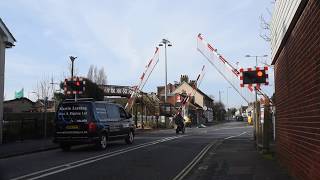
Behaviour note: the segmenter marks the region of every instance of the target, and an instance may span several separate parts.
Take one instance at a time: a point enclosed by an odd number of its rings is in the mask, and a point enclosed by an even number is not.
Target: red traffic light
[[[78,81],[76,81],[75,85],[78,86],[80,86],[80,82]]]
[[[263,72],[262,71],[258,71],[257,74],[258,77],[262,77],[263,76]]]

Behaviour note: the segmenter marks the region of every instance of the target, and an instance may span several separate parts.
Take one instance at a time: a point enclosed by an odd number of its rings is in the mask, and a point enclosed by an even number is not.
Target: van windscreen
[[[57,114],[57,119],[58,121],[77,122],[87,122],[88,120],[90,104],[88,103],[64,103],[59,106]]]

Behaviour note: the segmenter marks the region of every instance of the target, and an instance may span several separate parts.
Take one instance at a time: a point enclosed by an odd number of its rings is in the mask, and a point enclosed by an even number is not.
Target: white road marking
[[[168,141],[186,136],[187,135],[182,135],[178,136],[173,136],[154,141],[130,147],[107,153],[106,153],[92,157],[64,164],[50,168],[38,171],[11,179],[12,180],[20,180],[24,179],[33,180],[45,177],[51,175],[55,174],[71,169],[82,166],[101,160],[105,159],[122,154],[138,149],[161,143]]]
[[[205,146],[195,158],[181,171],[178,175],[173,178],[173,180],[181,180],[186,177],[186,175],[190,173],[190,172],[197,163],[198,165],[198,163],[209,150],[213,145],[217,144],[217,146],[221,144],[218,142],[213,142],[215,143],[211,143]],[[233,138],[238,137],[247,133],[248,132],[244,132],[238,135],[232,136],[230,136],[225,138],[222,140],[227,140]],[[221,130],[220,128],[219,130]]]

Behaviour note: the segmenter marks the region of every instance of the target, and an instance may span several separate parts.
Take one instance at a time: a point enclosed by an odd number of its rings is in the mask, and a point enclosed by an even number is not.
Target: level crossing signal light
[[[75,78],[71,79],[65,79],[64,84],[64,90],[65,94],[83,94],[85,90],[85,86],[86,84],[85,80],[84,80],[81,78]]]
[[[243,71],[243,77],[242,75],[243,80],[243,84],[263,84],[267,83],[268,73],[267,75],[266,70],[262,70],[258,69],[260,70],[247,71]]]

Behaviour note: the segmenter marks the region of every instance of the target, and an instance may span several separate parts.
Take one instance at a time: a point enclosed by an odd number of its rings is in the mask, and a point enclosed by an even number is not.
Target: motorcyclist
[[[179,133],[179,131],[182,131],[184,134],[184,120],[181,114],[181,112],[178,112],[175,116],[174,118],[175,122],[175,123],[177,126],[176,132]]]

